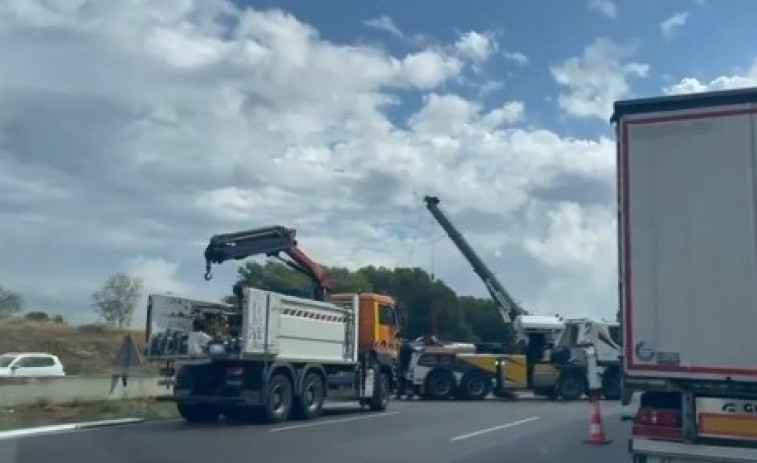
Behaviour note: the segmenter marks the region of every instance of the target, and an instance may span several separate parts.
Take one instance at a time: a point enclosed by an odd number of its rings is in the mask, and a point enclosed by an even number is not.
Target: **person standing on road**
[[[408,371],[413,352],[413,348],[411,342],[402,335],[399,351],[399,361],[398,384],[396,398],[399,399],[404,395],[409,394],[412,398],[412,386],[408,381],[406,375]]]

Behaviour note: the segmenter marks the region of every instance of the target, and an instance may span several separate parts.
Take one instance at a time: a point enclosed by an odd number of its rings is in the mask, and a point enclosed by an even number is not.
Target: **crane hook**
[[[211,268],[211,264],[210,262],[206,262],[206,271],[204,275],[204,279],[209,282],[212,278]]]

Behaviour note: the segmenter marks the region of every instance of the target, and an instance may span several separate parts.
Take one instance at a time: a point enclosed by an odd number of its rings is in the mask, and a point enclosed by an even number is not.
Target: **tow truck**
[[[517,390],[531,390],[534,394],[556,399],[577,400],[585,393],[601,390],[606,399],[618,400],[620,396],[620,347],[611,334],[609,324],[588,318],[563,320],[560,316],[531,315],[517,303],[442,211],[439,198],[426,195],[424,200],[429,211],[470,264],[485,286],[498,307],[505,323],[513,327],[516,337],[516,350],[505,356],[483,352],[461,354],[450,350],[419,350],[412,361],[408,374],[416,388],[421,388],[428,396],[439,398],[456,395],[467,398],[484,399],[491,390],[498,396],[512,397]]]
[[[211,265],[258,255],[279,258],[314,281],[313,298],[297,297],[247,286],[243,281],[234,285],[235,304],[206,302],[160,294],[149,294],[147,317],[147,359],[164,363],[161,383],[174,390],[162,399],[175,402],[180,416],[188,422],[213,422],[221,416],[242,421],[263,419],[268,422],[281,422],[290,418],[309,419],[321,415],[325,399],[356,401],[374,411],[387,410],[390,393],[395,384],[394,365],[398,350],[395,302],[391,296],[371,293],[349,294],[331,294],[325,270],[297,247],[296,231],[282,226],[271,226],[241,232],[213,235],[205,251],[207,281],[212,278]],[[201,352],[193,352],[191,347],[200,327],[211,339]]]

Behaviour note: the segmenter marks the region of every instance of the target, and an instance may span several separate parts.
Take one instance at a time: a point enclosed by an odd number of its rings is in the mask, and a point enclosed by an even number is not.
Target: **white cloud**
[[[550,69],[554,79],[561,86],[566,87],[567,92],[560,94],[558,101],[559,107],[571,115],[581,117],[595,117],[606,119],[611,115],[613,102],[620,98],[628,96],[630,91],[629,78],[647,76],[650,65],[639,62],[623,62],[635,52],[636,47],[631,45],[621,45],[603,38],[597,38],[594,42],[587,46],[581,57],[571,57]]]
[[[684,77],[678,82],[670,86],[663,89],[664,93],[669,94],[676,94],[695,93],[716,90],[724,90],[757,86],[757,58],[749,69],[743,75],[725,75],[719,76],[707,82],[703,82],[696,78],[692,77]]]
[[[535,310],[550,312],[557,304],[567,313],[613,316],[615,308],[613,220],[614,145],[612,139],[575,140],[538,127],[524,128],[529,106],[512,95],[508,101],[477,103],[450,92],[444,84],[465,74],[461,52],[468,59],[482,59],[496,47],[468,33],[457,45],[432,43],[408,55],[390,54],[377,47],[324,41],[317,30],[283,11],[238,10],[219,0],[122,1],[94,3],[85,8],[62,2],[1,2],[0,7],[0,50],[6,71],[0,74],[0,253],[14,265],[0,266],[0,283],[24,293],[31,306],[58,307],[74,320],[90,316],[88,297],[110,273],[126,268],[143,277],[151,289],[218,299],[229,292],[238,262],[219,266],[211,283],[203,281],[202,247],[211,234],[274,224],[296,227],[300,244],[314,259],[329,265],[423,265],[463,293],[485,295],[485,289],[447,239],[437,242],[435,259],[407,257],[414,245],[418,256],[430,256],[429,236],[414,239],[418,215],[427,216],[415,193],[440,195],[449,214],[518,298]],[[562,67],[581,97],[587,84],[602,98],[626,91],[612,73],[641,74],[642,65],[619,65],[613,48],[600,41],[581,58]],[[387,114],[400,92],[423,96],[420,109],[404,116],[408,126],[396,124]],[[580,77],[583,71],[599,72],[599,77]]]
[[[177,263],[168,261],[161,257],[148,257],[141,255],[127,259],[125,265],[125,271],[131,275],[141,279],[147,292],[170,292],[182,294],[189,294],[193,293],[192,287],[180,278],[177,274],[179,267]]]
[[[528,58],[523,53],[516,51],[505,51],[503,54],[506,59],[520,66],[524,66],[528,64]]]
[[[610,18],[617,18],[617,7],[612,1],[608,0],[589,0],[587,7],[590,10],[598,12]]]
[[[389,16],[385,15],[365,21],[365,25],[372,28],[385,31],[400,38],[404,37],[404,35]]]
[[[130,275],[141,279],[143,286],[142,298],[134,315],[134,320],[143,320],[146,314],[147,295],[154,293],[168,293],[190,297],[197,297],[203,293],[178,276],[179,264],[175,262],[170,262],[162,257],[147,257],[139,254],[138,256],[127,259],[123,269]]]
[[[461,35],[455,45],[458,51],[465,57],[473,61],[478,62],[485,61],[493,53],[497,50],[498,46],[494,38],[490,35],[479,33],[475,31],[470,31]]]
[[[675,31],[682,27],[686,24],[689,14],[688,12],[677,12],[659,24],[664,36],[667,38],[671,38]]]

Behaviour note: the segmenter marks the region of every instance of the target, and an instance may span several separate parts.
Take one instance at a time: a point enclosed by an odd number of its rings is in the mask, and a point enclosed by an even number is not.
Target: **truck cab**
[[[373,351],[378,355],[389,359],[393,362],[397,360],[399,349],[399,341],[397,337],[399,326],[395,300],[390,295],[374,293],[359,293],[358,297],[360,308],[360,318],[358,322],[359,349],[366,352]],[[338,293],[328,296],[329,301],[338,304],[351,302],[354,294]]]

